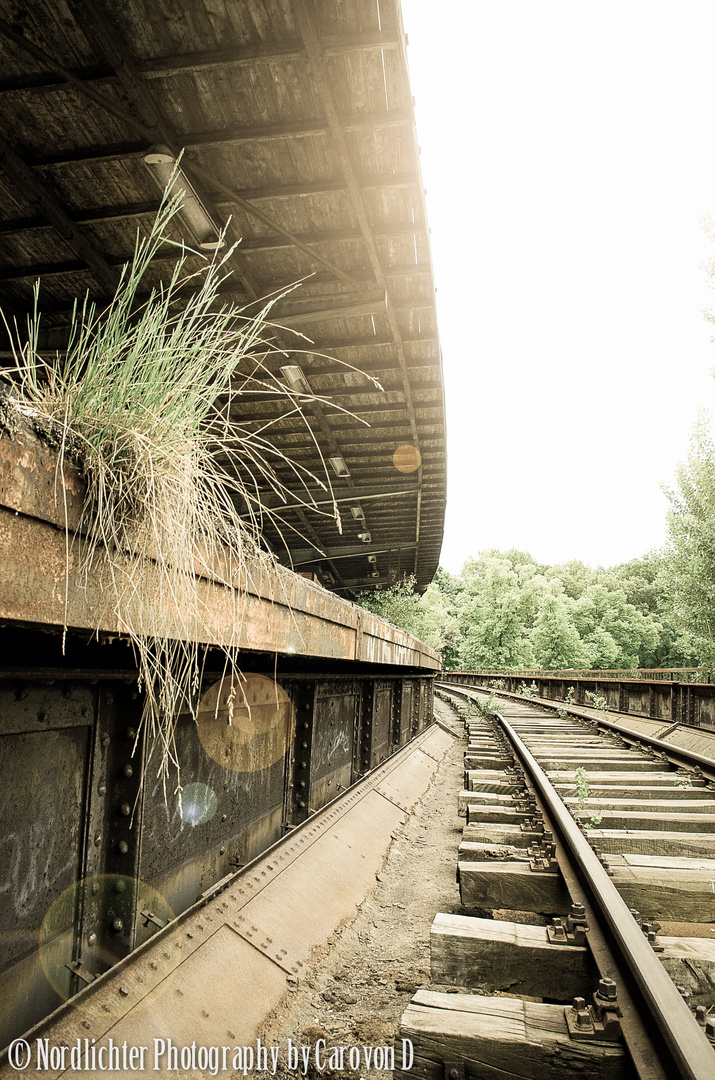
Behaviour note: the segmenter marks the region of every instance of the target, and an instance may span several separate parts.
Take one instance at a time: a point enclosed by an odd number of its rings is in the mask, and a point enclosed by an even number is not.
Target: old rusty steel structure
[[[226,713],[220,645],[238,634],[225,587],[205,573],[199,582],[201,607],[210,614],[198,636],[205,653],[198,722],[181,715],[176,736],[183,800],[148,769],[136,664],[122,621],[107,599],[107,565],[100,556],[82,581],[65,537],[77,523],[84,491],[83,479],[30,422],[0,406],[0,765],[2,772],[0,983],[3,1044],[57,1010],[83,1036],[96,1020],[62,1011],[64,1002],[93,990],[106,1015],[130,1014],[138,984],[166,968],[164,952],[182,947],[185,963],[160,1007],[182,1028],[197,1000],[181,1012],[173,992],[203,985],[220,964],[244,965],[267,985],[262,1010],[278,1000],[299,967],[354,905],[400,817],[424,788],[451,737],[432,727],[432,683],[441,661],[433,650],[339,595],[359,585],[388,583],[412,572],[424,590],[438,565],[445,501],[444,402],[427,225],[398,0],[244,0],[238,5],[195,0],[169,8],[155,0],[70,0],[61,6],[42,0],[23,6],[0,0],[0,189],[0,307],[22,329],[39,278],[45,354],[64,348],[73,303],[86,294],[101,306],[112,294],[139,230],[146,230],[162,198],[150,161],[179,158],[210,222],[237,241],[223,298],[256,313],[265,297],[301,280],[274,308],[276,342],[289,350],[299,331],[301,354],[271,364],[291,363],[316,396],[299,423],[273,395],[241,399],[234,419],[250,432],[269,425],[277,448],[301,468],[316,472],[331,459],[343,533],[330,516],[309,515],[305,491],[281,507],[288,547],[267,523],[265,541],[288,568],[254,577],[241,608],[239,659],[245,699],[229,735],[213,721]],[[278,888],[247,913],[240,897],[279,869],[283,883],[302,844],[314,851],[301,915]],[[194,906],[238,881],[215,939]],[[262,940],[279,926],[278,962],[254,941],[243,919],[254,919]],[[165,252],[152,264],[149,285],[157,285],[175,264]],[[250,1012],[255,997],[250,979],[232,1005]],[[153,626],[173,626],[157,594],[151,613]],[[183,240],[198,242],[190,220]]]
[[[71,548],[68,571],[64,507],[71,527],[82,499],[82,478],[20,418],[0,436],[0,635],[3,659],[0,671],[0,760],[2,771],[2,948],[3,1044],[38,1021],[192,905],[198,896],[255,858],[410,743],[432,719],[432,685],[440,657],[428,646],[317,584],[284,568],[253,582],[241,610],[239,663],[248,707],[237,708],[231,729],[214,708],[226,678],[222,658],[210,646],[230,638],[232,613],[223,584],[202,580],[202,599],[214,622],[208,625],[198,724],[187,714],[179,718],[176,739],[183,788],[182,803],[170,786],[166,797],[148,764],[149,747],[140,728],[143,702],[133,655],[107,595],[106,565],[100,556],[86,581],[79,581]],[[156,604],[153,616],[171,629],[171,615]],[[385,848],[376,832],[363,840]],[[426,754],[432,769],[439,758]]]
[[[34,0],[19,16],[12,0],[0,2],[0,104],[4,126],[0,140],[0,307],[21,322],[32,304],[32,287],[39,277],[47,347],[62,347],[73,302],[86,293],[100,304],[114,292],[122,265],[133,251],[137,229],[145,230],[159,206],[160,191],[145,158],[157,147],[178,158],[214,224],[229,222],[227,240],[239,240],[222,297],[254,313],[265,298],[301,281],[272,311],[280,344],[299,353],[272,362],[273,373],[290,363],[321,401],[305,404],[306,419],[285,412],[285,401],[267,393],[240,400],[237,419],[247,433],[267,429],[279,450],[318,477],[327,466],[344,522],[342,535],[331,516],[309,515],[302,502],[327,500],[320,488],[299,494],[286,506],[266,489],[263,504],[280,510],[286,529],[266,528],[266,538],[284,561],[335,589],[381,584],[413,572],[422,590],[436,571],[442,539],[445,498],[445,441],[443,387],[424,199],[400,10],[398,0],[250,0],[228,5],[192,0],[171,13],[156,0],[134,0],[114,6],[106,0],[71,0],[60,9],[49,0]],[[155,261],[148,286],[171,272],[177,252],[166,247]],[[278,474],[291,486],[292,473],[277,463]]]

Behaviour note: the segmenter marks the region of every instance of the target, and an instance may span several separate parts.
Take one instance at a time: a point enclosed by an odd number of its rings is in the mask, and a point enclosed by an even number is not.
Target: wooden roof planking
[[[0,0],[0,111],[0,305],[20,317],[30,307],[34,282],[39,276],[49,344],[60,344],[76,296],[108,299],[134,246],[137,229],[146,229],[159,205],[160,192],[144,160],[149,147],[164,143],[175,156],[183,150],[182,166],[214,219],[228,223],[228,240],[239,239],[224,297],[257,311],[262,298],[303,279],[274,309],[275,322],[303,335],[301,353],[273,364],[298,364],[322,402],[305,409],[307,421],[284,415],[286,402],[268,394],[241,398],[236,418],[248,432],[268,424],[277,447],[297,463],[319,475],[329,457],[344,458],[349,476],[331,476],[342,513],[342,535],[333,519],[291,504],[281,509],[289,553],[274,526],[266,524],[265,537],[283,561],[337,589],[385,583],[412,571],[423,590],[437,567],[443,532],[446,476],[443,384],[428,236],[401,15],[398,0],[190,0],[171,6],[156,0],[65,0],[34,0],[26,6]],[[409,473],[396,469],[393,452],[405,445],[418,449],[420,465]],[[152,284],[172,270],[173,254],[154,262]],[[279,339],[288,347],[297,340],[285,329]],[[361,506],[365,519],[352,517],[350,506]],[[266,491],[265,503],[277,506],[276,496]],[[286,484],[291,472],[275,465]]]

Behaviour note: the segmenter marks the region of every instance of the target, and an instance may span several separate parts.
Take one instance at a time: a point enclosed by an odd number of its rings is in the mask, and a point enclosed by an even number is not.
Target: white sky
[[[715,3],[629,0],[402,0],[432,243],[447,400],[449,489],[442,565],[456,573],[465,559],[486,547],[517,547],[548,563],[578,558],[592,565],[619,563],[663,544],[667,503],[659,485],[672,482],[676,463],[686,458],[690,431],[701,408],[715,409],[715,346],[701,309],[715,301],[701,266],[715,251],[700,229],[699,216],[715,211]]]

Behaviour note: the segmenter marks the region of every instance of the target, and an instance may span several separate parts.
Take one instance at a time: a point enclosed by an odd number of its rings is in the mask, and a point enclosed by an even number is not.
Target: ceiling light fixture
[[[360,505],[350,506],[350,509],[352,516],[355,520],[362,521],[365,519],[364,509]]]
[[[329,463],[338,477],[349,477],[350,475],[348,467],[343,457],[341,456],[337,455],[328,458]]]
[[[313,392],[308,380],[300,366],[296,365],[281,366],[280,370],[284,380],[295,392],[313,396]]]
[[[202,250],[215,250],[225,246],[225,240],[221,238],[219,228],[187,177],[169,148],[164,145],[155,145],[145,154],[143,160],[156,183],[163,193],[173,176],[172,194],[181,196],[179,215]]]
[[[371,543],[371,534],[368,530],[364,532],[359,532],[356,537],[364,543]]]

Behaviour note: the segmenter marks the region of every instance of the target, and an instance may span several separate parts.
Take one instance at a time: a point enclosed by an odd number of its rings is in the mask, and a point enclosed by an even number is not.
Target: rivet
[[[129,992],[126,987],[122,986],[120,986],[118,991],[121,997],[128,997]]]
[[[95,846],[99,846],[101,844],[102,838],[101,833],[97,832],[96,831],[94,838],[94,842]]]
[[[113,695],[109,692],[107,692],[105,696],[105,702],[106,704],[111,706],[114,702],[114,700]]]
[[[227,815],[225,814],[223,814],[221,818],[221,821],[224,822],[227,820]]]
[[[90,946],[94,946],[97,941],[97,934],[93,932],[88,935],[87,941]]]
[[[109,734],[105,733],[102,737],[101,741],[102,745],[102,746],[106,748],[109,744],[110,742],[110,738]]]
[[[126,889],[126,883],[122,880],[117,880],[114,887],[117,893],[123,893]]]
[[[123,920],[117,917],[113,919],[112,924],[113,929],[117,932],[123,931],[124,925]]]
[[[126,737],[129,739],[134,739],[136,736],[136,730],[132,727],[126,728]]]
[[[93,881],[91,885],[91,891],[92,895],[96,895],[99,891],[100,887],[99,882],[95,881]]]
[[[130,764],[126,764],[123,768],[123,773],[125,777],[129,778],[133,776],[133,766]]]
[[[221,847],[220,850],[220,855],[224,855],[226,851],[226,849],[225,847]]]
[[[131,806],[126,802],[121,804],[120,813],[124,816],[129,816],[131,813]]]
[[[90,1029],[90,1022],[86,1020],[82,1022],[83,1029],[84,1028],[88,1030]]]
[[[106,787],[106,783],[102,782],[97,786],[97,791],[100,796],[105,796],[107,788]]]
[[[118,843],[117,848],[118,846],[118,851],[122,854],[127,854],[128,850],[129,850],[129,846],[127,842],[122,840]]]

